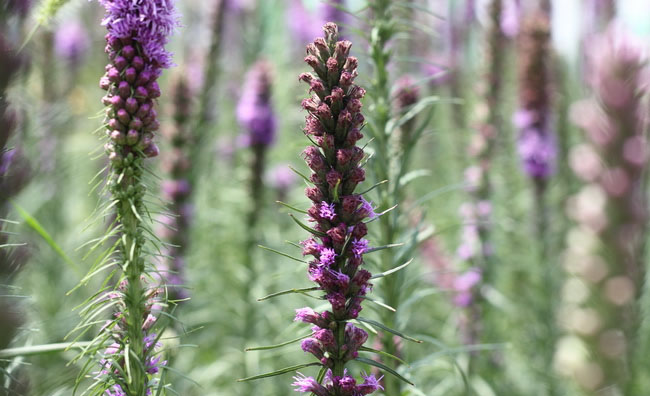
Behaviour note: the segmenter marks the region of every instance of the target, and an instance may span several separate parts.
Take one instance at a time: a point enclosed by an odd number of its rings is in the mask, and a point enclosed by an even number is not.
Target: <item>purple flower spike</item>
[[[112,322],[102,327],[98,340],[111,339],[118,345],[118,351],[113,344],[104,356],[100,372],[88,393],[114,395],[147,395],[158,386],[160,368],[166,364],[154,351],[160,347],[151,328],[159,327],[155,317],[163,305],[159,299],[160,291],[157,286],[148,285],[146,280],[151,279],[148,260],[143,252],[147,239],[142,217],[149,212],[144,199],[147,188],[143,175],[146,159],[159,155],[159,150],[154,140],[154,132],[160,128],[154,101],[161,93],[157,80],[165,68],[172,66],[171,55],[164,47],[177,24],[173,0],[98,0],[106,11],[102,24],[107,28],[105,52],[110,60],[100,81],[100,88],[107,92],[102,101],[107,106],[105,122],[107,141],[104,147],[110,162],[110,172],[106,183],[115,203],[116,222],[120,226],[113,230],[117,235],[116,262],[123,270],[118,287],[121,297],[114,302],[116,309]],[[166,186],[166,190],[179,199],[188,193],[181,180],[175,180],[173,188]],[[125,350],[134,355],[132,359],[125,358]],[[128,381],[124,375],[130,372]]]
[[[302,349],[311,354],[325,367],[330,368],[321,383],[312,378],[300,375],[295,378],[296,391],[313,393],[319,396],[355,396],[369,394],[380,387],[370,379],[360,385],[347,372],[344,364],[358,356],[358,351],[369,335],[346,321],[356,318],[361,310],[362,296],[371,291],[370,272],[360,268],[363,263],[363,255],[368,251],[368,241],[363,238],[368,232],[364,219],[377,217],[371,204],[353,191],[365,178],[365,173],[359,165],[365,154],[355,143],[364,136],[359,132],[365,119],[361,113],[361,101],[366,91],[353,83],[357,74],[357,59],[349,55],[351,42],[338,40],[338,27],[332,22],[324,26],[325,37],[316,39],[308,45],[306,61],[313,69],[313,74],[302,73],[299,80],[308,84],[312,96],[302,102],[302,106],[307,112],[305,134],[313,136],[314,145],[304,150],[303,155],[312,172],[310,180],[314,185],[306,190],[306,195],[314,203],[307,212],[315,231],[312,237],[302,242],[303,254],[315,257],[308,265],[309,279],[316,282],[332,309],[319,314],[310,308],[296,310],[295,320],[315,324],[312,336],[302,342]]]
[[[519,40],[519,48],[521,61],[519,70],[520,88],[519,99],[521,108],[514,114],[513,121],[519,131],[518,152],[521,159],[524,172],[540,186],[552,175],[554,169],[556,154],[556,141],[554,132],[552,128],[551,106],[549,88],[549,57],[550,29],[548,16],[540,11],[527,20]]]

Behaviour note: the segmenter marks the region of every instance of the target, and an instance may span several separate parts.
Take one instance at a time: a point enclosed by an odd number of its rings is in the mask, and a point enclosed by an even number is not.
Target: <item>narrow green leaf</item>
[[[307,214],[309,213],[305,210],[299,209],[295,207],[281,201],[276,201],[276,203],[280,204],[290,209],[300,213]]]
[[[387,276],[400,270],[404,268],[410,264],[413,260],[414,259],[410,259],[410,260],[403,264],[390,270],[380,273],[377,274],[372,276],[371,279],[375,279]]]
[[[398,373],[394,370],[383,364],[373,360],[362,357],[358,357],[354,359],[354,360],[379,368],[389,373],[399,379],[411,385],[415,385],[413,383]]]
[[[288,367],[272,372],[258,375],[242,379],[238,379],[237,382],[242,382],[255,380],[280,375],[298,370],[306,367],[315,366],[322,366],[321,362],[314,362],[308,363]]]
[[[377,187],[383,184],[388,183],[388,180],[384,180],[375,184],[366,190],[360,193],[359,194],[359,195],[363,195],[367,193],[368,193],[373,190]]]
[[[378,354],[382,356],[388,357],[395,360],[408,367],[410,367],[407,362],[396,356],[391,354],[384,351],[378,350],[371,348],[363,346],[361,346],[358,350],[362,351]]]
[[[378,300],[376,300],[366,296],[361,296],[361,298],[372,302],[376,304],[393,312],[396,312],[395,308],[392,307]]]
[[[307,263],[307,261],[291,256],[285,253],[279,251],[262,245],[258,245],[258,247],[272,252],[291,259],[302,263]]]
[[[404,334],[396,330],[390,328],[376,321],[365,318],[359,317],[355,320],[366,323],[398,336],[404,339],[414,342],[419,343],[423,343],[423,341],[414,338]]]
[[[376,216],[366,222],[366,223],[370,223],[378,219],[383,215],[397,208],[398,204],[395,204],[395,205],[381,212],[376,214]]]
[[[9,348],[0,350],[0,359],[9,359],[21,356],[41,355],[45,354],[61,352],[70,349],[81,349],[91,344],[90,342],[80,342],[76,343],[60,343],[37,345],[13,348]]]
[[[249,351],[268,350],[278,348],[291,344],[304,339],[311,336],[314,333],[310,333],[295,339],[278,344],[268,346],[250,347],[245,349],[245,351]]]
[[[422,99],[417,103],[408,111],[403,116],[396,120],[391,120],[386,127],[388,133],[390,133],[407,122],[412,119],[423,110],[432,104],[440,102],[440,97],[436,96],[429,96]]]
[[[0,249],[4,248],[13,247],[17,247],[26,246],[26,243],[6,243],[8,244],[4,244],[0,245]]]
[[[426,169],[418,169],[409,172],[402,176],[399,181],[399,186],[402,187],[406,186],[409,183],[414,180],[418,178],[430,176],[432,173],[430,170]]]
[[[309,178],[296,169],[291,166],[288,167],[295,173],[305,180],[308,184],[313,184]]]
[[[13,201],[12,204],[18,213],[25,221],[28,226],[38,233],[55,252],[81,277],[83,275],[80,268],[76,264],[76,263],[67,256],[63,250],[54,240],[51,236],[42,226],[39,222],[24,209]]]
[[[404,243],[397,243],[395,244],[390,244],[377,247],[370,248],[364,253],[366,254],[382,250],[390,248],[399,247],[404,246]]]
[[[278,292],[274,293],[258,299],[257,301],[262,301],[275,297],[283,295],[296,293],[305,294],[306,292],[319,290],[319,288],[317,287],[312,287],[308,288],[296,289],[291,289]]]
[[[288,215],[300,226],[300,227],[313,234],[317,236],[327,236],[327,234],[323,232],[319,231],[316,230],[306,225],[297,219],[291,214]]]

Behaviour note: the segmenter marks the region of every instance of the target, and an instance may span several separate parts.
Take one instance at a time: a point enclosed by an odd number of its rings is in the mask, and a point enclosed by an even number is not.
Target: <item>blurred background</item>
[[[593,143],[582,122],[590,113],[574,104],[599,95],[590,59],[599,55],[597,40],[615,22],[625,40],[638,46],[638,59],[644,59],[650,34],[650,3],[644,0],[577,0],[569,1],[503,0],[499,23],[500,47],[488,46],[492,19],[489,0],[403,0],[394,4],[395,33],[385,47],[392,53],[387,67],[391,111],[397,116],[423,102],[414,118],[423,130],[411,153],[408,175],[394,217],[403,225],[395,243],[415,238],[403,255],[414,260],[400,277],[401,294],[394,322],[399,329],[426,342],[419,344],[398,341],[397,351],[411,365],[398,370],[417,385],[400,387],[401,395],[592,395],[607,375],[580,366],[587,341],[574,319],[592,312],[574,307],[581,293],[598,293],[586,280],[572,281],[571,248],[589,246],[590,240],[574,231],[581,220],[579,203],[596,212],[607,210],[595,204],[603,195],[580,196]],[[256,246],[262,245],[297,256],[301,252],[290,244],[306,238],[306,232],[295,225],[279,201],[306,209],[303,179],[289,168],[308,172],[300,154],[309,143],[302,133],[306,113],[299,107],[308,90],[297,78],[306,69],[304,46],[318,36],[325,21],[336,21],[360,63],[358,85],[372,87],[378,74],[370,52],[371,33],[376,26],[372,8],[362,0],[323,2],[315,0],[177,0],[181,24],[169,45],[176,65],[161,76],[159,154],[150,164],[161,180],[150,188],[180,217],[158,220],[179,230],[156,226],[160,236],[177,244],[174,261],[159,264],[173,267],[185,288],[176,290],[180,302],[165,336],[171,370],[166,377],[179,395],[285,395],[291,392],[289,374],[242,385],[236,379],[307,361],[297,344],[268,351],[243,352],[246,347],[275,344],[301,336],[306,330],[293,320],[294,310],[314,303],[296,293],[260,303],[255,300],[278,290],[309,286],[304,265]],[[26,347],[72,341],[67,335],[79,323],[78,307],[100,286],[96,278],[77,287],[97,256],[84,244],[102,234],[110,220],[94,213],[101,198],[93,188],[106,163],[99,132],[103,121],[102,90],[97,86],[106,64],[102,7],[95,1],[70,0],[49,18],[42,18],[38,3],[23,17],[7,22],[9,36],[28,60],[5,94],[16,114],[16,133],[8,147],[19,147],[31,167],[29,184],[14,198],[5,215],[11,243],[24,243],[27,256],[22,270],[11,279],[22,323],[9,347]],[[546,77],[548,128],[554,135],[554,164],[542,183],[522,166],[520,109],[525,108],[526,61],[531,56],[525,29],[537,18],[549,18],[549,43],[540,59]],[[32,395],[70,395],[82,363],[69,364],[76,351],[25,354],[5,361],[5,386],[14,380],[28,384],[23,392]],[[471,177],[473,167],[485,158],[476,155],[476,136],[486,114],[496,113],[499,123],[490,156],[490,283],[466,249],[476,249],[476,209]],[[648,356],[650,335],[641,307],[648,308],[648,298],[636,290],[639,333],[627,340],[627,348]],[[601,394],[650,395],[650,375],[644,363],[632,363],[646,368],[634,374],[636,387]],[[497,102],[486,101],[490,83],[488,68],[495,56],[500,57],[500,93]],[[366,304],[364,314],[369,317],[386,315],[378,305]],[[363,107],[366,120],[373,121],[373,91]],[[379,245],[381,228],[370,225],[369,241]],[[361,191],[382,180],[370,171]],[[379,259],[367,261],[371,272],[385,271]],[[648,72],[641,71],[634,89],[644,89]],[[269,99],[260,111],[251,90]],[[642,278],[648,261],[641,256],[637,276]],[[634,239],[646,240],[643,223]],[[370,336],[375,348],[381,348],[380,336]],[[190,179],[191,192],[180,188]],[[470,307],[481,303],[480,316]],[[647,103],[638,109],[647,117]],[[538,205],[543,184],[543,209]]]

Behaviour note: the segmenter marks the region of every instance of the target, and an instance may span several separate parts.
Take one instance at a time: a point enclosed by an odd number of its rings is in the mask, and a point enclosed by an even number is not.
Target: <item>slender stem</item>
[[[341,351],[341,347],[345,345],[345,328],[346,324],[345,320],[340,322],[337,322],[336,337],[338,348],[337,358],[333,359],[334,365],[333,372],[334,376],[338,376],[342,377],[344,373],[345,369],[345,362],[341,357],[345,353]]]
[[[399,202],[401,198],[400,190],[398,185],[401,169],[399,156],[394,148],[399,143],[395,141],[395,136],[386,130],[391,117],[391,101],[388,68],[388,64],[390,60],[390,51],[386,50],[389,41],[394,33],[391,23],[391,2],[384,0],[374,2],[371,6],[374,17],[374,24],[371,35],[370,54],[374,63],[374,78],[372,86],[373,98],[373,117],[376,130],[374,135],[376,144],[376,151],[375,172],[378,180],[388,180],[388,186],[380,191],[380,200],[379,204],[381,208],[388,208]],[[390,306],[399,309],[400,301],[400,274],[394,274],[383,279],[381,285],[385,303]],[[381,235],[381,245],[387,245],[395,242],[395,237],[399,235],[399,225],[396,213],[390,212],[380,217]],[[391,333],[383,333],[381,341],[383,351],[396,356],[400,353]],[[401,382],[393,377],[384,377],[385,395],[401,395]],[[387,269],[395,267],[395,252],[391,249],[385,249],[381,254],[382,269]],[[396,326],[393,312],[387,312],[382,318],[383,323],[392,328]],[[383,363],[394,369],[398,369],[399,361],[387,361]]]
[[[245,284],[241,286],[245,292],[244,301],[252,301],[255,297],[251,294],[257,281],[257,271],[254,258],[255,247],[258,241],[257,235],[257,226],[264,199],[263,173],[265,165],[266,149],[265,145],[258,144],[251,147],[252,155],[252,159],[250,179],[250,195],[252,199],[246,223],[246,240],[244,250],[245,254],[244,263],[247,274],[245,278]],[[247,303],[244,316],[243,341],[246,343],[255,338],[256,332],[257,315],[255,304]],[[245,376],[248,376],[250,371],[248,365],[245,360],[244,365]],[[251,388],[247,382],[247,388],[250,392]]]
[[[189,157],[194,159],[194,162],[199,165],[193,167],[188,179],[190,186],[195,187],[198,177],[198,173],[203,167],[203,163],[202,159],[205,147],[209,146],[210,142],[208,141],[210,125],[214,123],[214,117],[213,112],[215,107],[214,98],[214,93],[216,89],[219,70],[218,58],[220,53],[222,35],[223,21],[225,10],[225,0],[215,0],[214,11],[211,27],[211,40],[209,50],[207,55],[204,73],[204,82],[199,97],[198,110],[195,129],[195,141],[191,148]]]
[[[141,225],[133,210],[139,210],[142,206],[142,198],[138,196],[133,196],[133,200],[125,198],[120,198],[119,213],[119,218],[124,230],[122,241],[122,262],[128,284],[125,297],[127,333],[128,337],[125,344],[133,355],[128,359],[128,371],[130,375],[128,386],[129,396],[142,396],[146,390],[147,376],[144,370],[144,363],[132,357],[134,355],[140,357],[144,349],[143,331],[145,296],[141,281],[141,277],[144,272],[144,261],[141,257],[142,252],[141,233]],[[140,185],[139,178],[135,177],[125,178],[120,186],[121,191],[127,191],[130,187]],[[142,173],[139,169],[134,172]]]

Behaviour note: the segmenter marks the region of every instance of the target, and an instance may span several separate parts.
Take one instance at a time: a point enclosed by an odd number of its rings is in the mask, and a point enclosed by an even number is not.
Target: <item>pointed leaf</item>
[[[291,256],[285,253],[279,251],[262,245],[258,245],[258,247],[272,252],[291,259],[302,263],[307,263],[307,261]]]
[[[358,350],[362,351],[378,354],[382,356],[388,357],[395,360],[408,367],[410,367],[407,362],[406,362],[400,358],[387,352],[363,346],[361,346]]]
[[[379,368],[389,373],[399,379],[411,385],[415,385],[413,383],[398,373],[394,370],[383,364],[373,360],[362,357],[358,357],[354,359],[354,360]]]
[[[356,320],[367,323],[375,327],[376,327],[410,341],[418,343],[423,343],[423,341],[414,338],[406,335],[396,330],[390,328],[376,321],[367,318],[358,317]]]
[[[366,190],[362,192],[359,193],[359,195],[364,195],[367,193],[368,193],[377,187],[383,184],[388,183],[388,180],[384,180],[375,184]]]
[[[39,234],[47,243],[79,276],[82,276],[81,270],[76,264],[76,263],[67,256],[63,250],[54,240],[47,231],[43,228],[41,224],[24,209],[16,203],[12,203],[12,204],[19,214],[25,221],[27,225]]]
[[[291,289],[278,292],[274,293],[258,299],[257,301],[262,301],[275,297],[288,294],[296,293],[305,294],[306,292],[319,290],[319,288],[317,287],[312,287],[308,288],[296,289]]]
[[[293,167],[291,166],[288,167],[295,173],[305,180],[308,184],[313,184],[313,182],[311,182],[311,180],[299,171]]]
[[[311,336],[314,333],[310,333],[295,339],[278,344],[268,346],[250,347],[245,349],[245,351],[249,351],[268,350],[278,348],[291,344],[304,339]]]
[[[390,270],[377,274],[372,276],[371,279],[375,279],[383,277],[389,275],[402,269],[409,265],[413,260],[414,259],[410,259],[410,260],[403,264]]]
[[[382,250],[395,247],[399,247],[404,246],[404,243],[397,243],[395,244],[390,244],[377,247],[370,248],[363,254],[366,254]]]
[[[44,354],[60,352],[70,349],[80,349],[86,347],[92,343],[88,342],[79,342],[77,343],[60,343],[37,345],[13,348],[9,348],[0,350],[0,359],[9,359],[20,356],[40,355]]]
[[[276,201],[276,203],[280,204],[290,209],[303,214],[308,214],[308,212],[304,210],[300,209],[288,204],[281,201]]]
[[[242,382],[255,380],[285,374],[290,372],[294,372],[298,370],[306,367],[315,366],[322,366],[321,362],[313,362],[311,363],[301,364],[284,368],[276,371],[258,375],[250,377],[236,380],[238,382]]]
[[[399,180],[399,186],[402,187],[406,186],[409,183],[414,180],[418,178],[430,176],[432,173],[430,170],[426,169],[417,169],[419,170],[414,170],[409,172],[402,176]]]
[[[316,236],[327,236],[327,234],[323,232],[319,231],[316,230],[306,225],[297,219],[291,214],[288,215],[302,228]]]
[[[376,304],[393,312],[396,312],[395,308],[392,307],[382,302],[383,301],[376,300],[366,296],[361,296],[361,298],[372,302]]]

